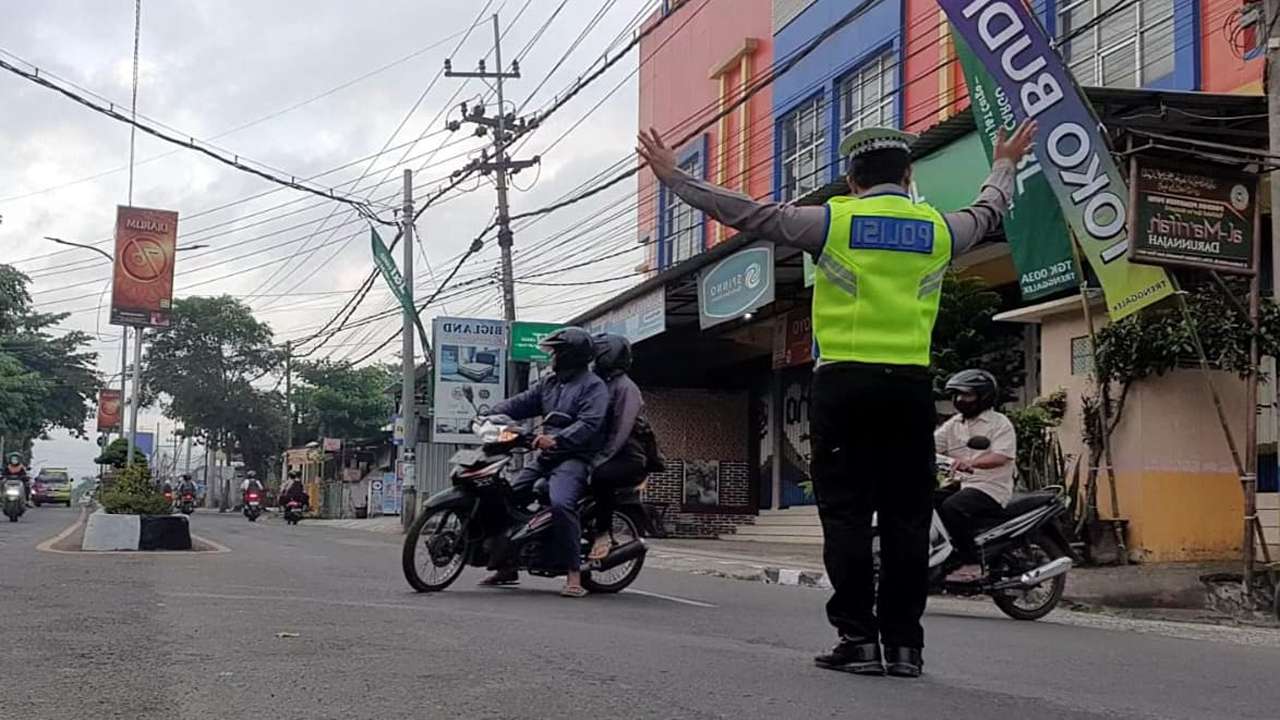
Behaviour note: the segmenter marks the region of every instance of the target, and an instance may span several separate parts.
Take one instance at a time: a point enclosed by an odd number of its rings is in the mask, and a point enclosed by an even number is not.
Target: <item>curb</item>
[[[82,550],[88,552],[133,551],[151,551],[156,550],[189,551],[193,549],[189,520],[183,515],[147,516],[125,515],[111,515],[100,509],[89,515],[82,543]]]

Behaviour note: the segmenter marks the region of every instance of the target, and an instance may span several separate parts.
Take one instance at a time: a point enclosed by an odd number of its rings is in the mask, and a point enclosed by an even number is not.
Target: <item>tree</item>
[[[1020,326],[993,322],[992,318],[1000,310],[1001,296],[987,287],[981,279],[949,272],[944,280],[941,304],[933,335],[931,372],[936,396],[940,399],[944,397],[943,388],[947,379],[954,373],[967,368],[984,368],[996,377],[1004,400],[1010,399],[1025,380],[1025,369]]]
[[[94,461],[98,465],[109,465],[117,469],[124,468],[127,451],[128,440],[122,437],[111,442]],[[147,457],[138,447],[133,448],[133,463],[145,467],[147,463]]]
[[[395,380],[395,376],[385,367],[375,366],[356,368],[324,360],[318,362],[298,363],[297,368],[300,386],[294,390],[296,439],[317,439],[324,435],[348,438],[367,437],[376,434],[388,421],[393,409],[392,399],[385,391]]]
[[[0,432],[12,442],[16,439],[25,441],[41,436],[50,429],[63,428],[80,437],[85,437],[84,425],[100,384],[94,369],[97,354],[86,350],[91,337],[77,330],[54,337],[51,329],[69,315],[40,313],[33,309],[28,288],[29,278],[9,265],[0,265]]]
[[[281,450],[284,424],[281,395],[256,389],[252,383],[278,369],[283,354],[273,345],[271,327],[255,319],[249,307],[231,296],[181,298],[174,301],[171,327],[153,333],[143,370],[144,402],[159,400],[166,417],[182,421],[188,430],[205,434],[214,446],[230,453],[238,449],[254,462],[248,467],[262,471],[268,458]]]

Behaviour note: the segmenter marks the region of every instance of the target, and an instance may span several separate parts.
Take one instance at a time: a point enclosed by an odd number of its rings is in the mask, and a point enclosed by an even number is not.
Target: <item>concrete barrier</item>
[[[82,542],[82,551],[192,550],[192,543],[188,518],[183,515],[143,516],[118,514],[109,514],[100,509],[89,516]]]
[[[134,515],[113,515],[100,509],[89,516],[82,543],[82,549],[86,551],[104,551],[137,550],[140,536],[141,517]]]

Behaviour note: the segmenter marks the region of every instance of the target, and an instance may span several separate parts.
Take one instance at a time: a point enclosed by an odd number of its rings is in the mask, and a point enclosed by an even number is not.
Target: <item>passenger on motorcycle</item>
[[[252,490],[258,492],[260,498],[262,497],[263,487],[262,483],[257,479],[255,471],[249,470],[246,475],[240,486],[242,497],[242,505],[247,503],[247,499],[248,493]]]
[[[308,495],[305,491],[301,478],[301,473],[296,470],[288,472],[289,485],[281,494],[278,503],[280,507],[285,507],[290,501],[298,501],[303,508],[309,507]]]
[[[179,498],[186,494],[190,494],[194,500],[196,493],[196,486],[188,472],[181,475],[180,482],[178,486],[178,494]]]
[[[954,374],[944,388],[958,412],[935,431],[936,453],[955,459],[954,469],[958,482],[950,483],[938,491],[938,512],[956,547],[966,554],[972,554],[974,538],[978,531],[998,521],[1013,492],[1016,451],[1016,432],[1010,420],[995,409],[998,399],[998,386],[994,376],[984,370],[967,369]],[[977,435],[990,439],[989,449],[978,450],[968,447],[969,440]]]
[[[594,355],[592,336],[581,328],[569,327],[555,332],[540,341],[540,347],[551,355],[552,375],[540,381],[527,391],[497,404],[490,412],[517,420],[562,413],[571,418],[565,427],[547,427],[534,439],[533,446],[538,451],[533,461],[522,470],[517,482],[548,479],[555,541],[550,551],[551,569],[565,569],[568,580],[561,594],[567,597],[583,597],[587,591],[581,586],[579,541],[581,533],[576,507],[590,475],[590,465],[603,444],[609,397],[604,381],[588,369]],[[518,582],[518,574],[510,565],[511,559],[499,548],[490,562],[495,573],[480,584],[487,585],[508,585]]]
[[[646,459],[643,447],[632,434],[643,409],[643,397],[638,387],[628,374],[632,359],[630,344],[623,336],[602,333],[594,336],[595,350],[594,372],[606,383],[609,397],[609,413],[606,423],[606,438],[602,449],[593,460],[591,490],[595,500],[594,529],[596,534],[588,558],[594,560],[603,559],[609,552],[615,489],[637,486],[644,479]]]

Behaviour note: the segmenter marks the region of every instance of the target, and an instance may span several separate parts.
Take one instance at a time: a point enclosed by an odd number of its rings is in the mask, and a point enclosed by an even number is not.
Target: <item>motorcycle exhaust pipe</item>
[[[636,540],[617,547],[603,558],[595,563],[588,569],[600,571],[609,570],[631,560],[643,557],[647,552],[647,547],[642,540]]]
[[[1062,557],[1022,574],[1019,579],[1019,583],[1024,586],[1030,588],[1068,572],[1074,564],[1069,557]]]

